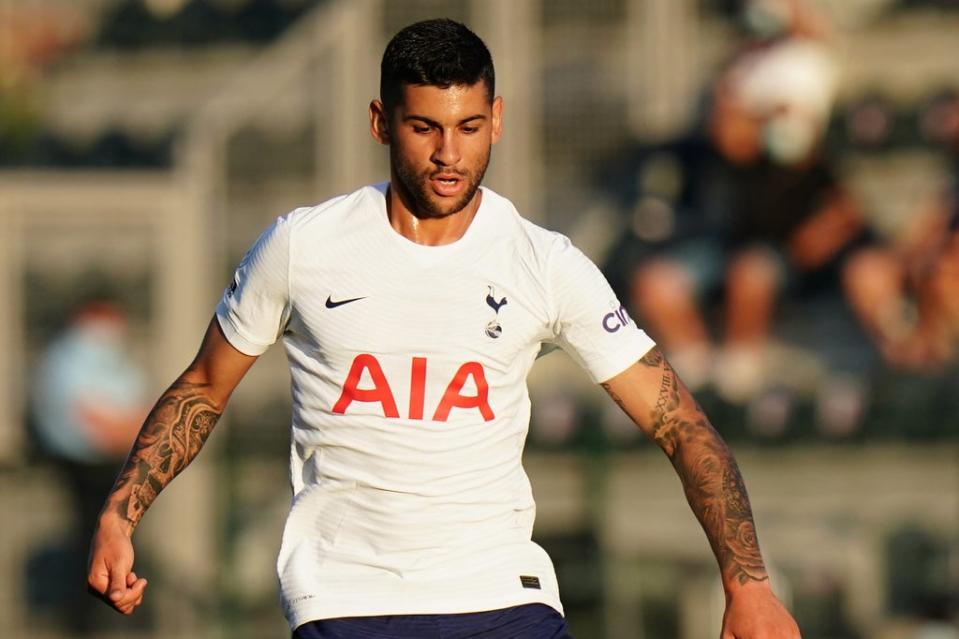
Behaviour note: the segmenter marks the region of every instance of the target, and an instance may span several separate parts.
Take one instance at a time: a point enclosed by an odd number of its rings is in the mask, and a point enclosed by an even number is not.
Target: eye
[[[415,133],[420,134],[425,134],[431,132],[431,127],[424,125],[413,125],[412,128]]]
[[[468,126],[464,126],[460,129],[465,133],[468,134],[472,134],[477,132],[479,130],[479,126],[470,125]]]

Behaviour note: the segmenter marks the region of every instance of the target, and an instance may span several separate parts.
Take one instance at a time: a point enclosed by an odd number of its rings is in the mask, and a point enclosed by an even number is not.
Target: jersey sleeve
[[[279,217],[257,240],[242,260],[236,270],[231,284],[225,291],[216,311],[216,316],[226,338],[236,348],[247,355],[256,356],[261,354],[278,339],[283,332],[290,314],[290,220],[286,217]]]
[[[623,371],[647,353],[656,344],[631,318],[596,265],[562,235],[552,250],[547,265],[547,276],[553,316],[553,343],[562,348],[585,370],[596,383],[603,382]]]

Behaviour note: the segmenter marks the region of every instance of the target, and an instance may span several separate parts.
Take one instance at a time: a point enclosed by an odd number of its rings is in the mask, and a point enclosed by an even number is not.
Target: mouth
[[[459,194],[465,183],[463,177],[457,174],[445,173],[441,173],[430,176],[430,183],[433,191],[438,195],[445,197],[449,197]]]

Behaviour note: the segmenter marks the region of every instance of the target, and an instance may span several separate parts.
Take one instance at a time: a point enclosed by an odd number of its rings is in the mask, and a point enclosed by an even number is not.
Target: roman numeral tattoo
[[[159,399],[143,425],[132,450],[111,492],[107,507],[112,507],[117,514],[130,525],[131,530],[137,526],[144,513],[164,487],[192,461],[212,431],[222,412],[206,394],[206,385],[177,380]]]
[[[699,405],[685,389],[681,390],[677,375],[658,349],[654,348],[640,360],[641,364],[661,371],[661,381],[652,415],[652,438],[665,452],[679,475],[689,504],[703,527],[725,578],[744,584],[750,581],[766,581],[768,577],[760,552],[750,504],[741,474],[729,448],[710,423]],[[608,384],[602,384],[614,400],[625,409],[622,399],[613,394]]]

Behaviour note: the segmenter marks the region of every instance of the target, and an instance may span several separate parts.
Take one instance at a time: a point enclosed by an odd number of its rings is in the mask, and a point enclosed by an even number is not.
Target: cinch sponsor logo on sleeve
[[[610,333],[615,333],[632,322],[624,306],[621,303],[618,309],[605,315],[602,320],[602,325],[605,330]]]

